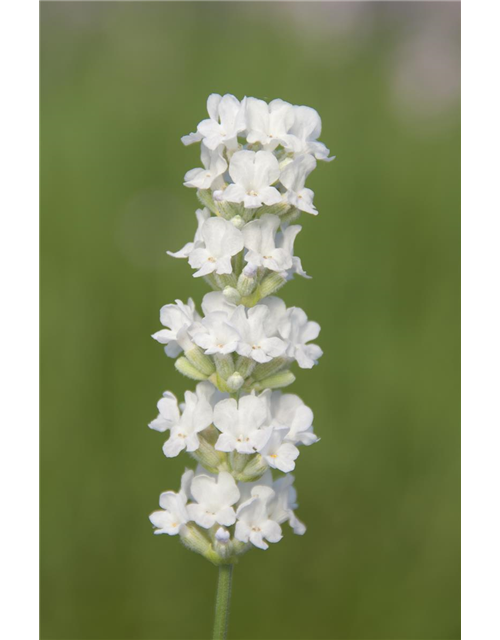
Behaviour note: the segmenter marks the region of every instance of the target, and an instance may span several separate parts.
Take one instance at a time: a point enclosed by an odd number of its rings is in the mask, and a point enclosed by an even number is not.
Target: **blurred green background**
[[[193,384],[174,372],[173,364],[149,335],[159,328],[159,306],[190,295],[199,303],[206,289],[185,262],[170,259],[164,251],[179,249],[195,232],[196,193],[181,186],[185,171],[199,165],[197,147],[184,148],[179,139],[205,117],[205,100],[211,92],[282,99],[315,107],[323,118],[322,139],[338,157],[331,165],[321,164],[309,180],[320,215],[306,218],[295,248],[313,281],[295,280],[282,291],[287,304],[301,306],[323,327],[319,342],[326,353],[314,371],[299,371],[293,388],[313,408],[320,445],[302,451],[295,475],[299,496],[299,517],[309,526],[305,538],[295,537],[286,526],[284,539],[267,552],[253,551],[236,566],[230,636],[233,640],[459,638],[459,444],[459,148],[459,50],[460,6],[453,3],[68,3],[41,4],[41,437],[41,634],[43,639],[206,639],[211,633],[216,568],[166,536],[153,536],[148,517],[163,490],[177,489],[187,455],[167,462],[160,449],[165,437],[147,429],[162,391],[169,389],[180,395]]]

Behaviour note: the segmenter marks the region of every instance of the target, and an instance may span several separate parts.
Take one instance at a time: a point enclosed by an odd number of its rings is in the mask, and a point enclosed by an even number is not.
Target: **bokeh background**
[[[41,634],[43,639],[207,639],[211,631],[216,568],[166,536],[153,536],[148,517],[163,490],[176,489],[188,456],[166,461],[160,448],[164,438],[146,427],[156,413],[156,401],[167,388],[180,395],[193,384],[181,378],[150,335],[159,328],[160,305],[191,295],[198,303],[206,289],[184,262],[170,259],[164,251],[178,249],[194,234],[196,193],[182,186],[184,172],[197,165],[198,148],[184,148],[179,139],[205,117],[205,102],[209,92],[282,99],[315,107],[323,118],[323,140],[338,158],[329,165],[321,164],[310,178],[320,216],[305,218],[296,249],[313,281],[295,280],[282,291],[287,304],[301,306],[323,327],[319,342],[326,353],[316,369],[298,372],[294,389],[314,410],[320,444],[302,452],[296,473],[301,518],[309,526],[305,538],[295,537],[287,527],[284,539],[267,552],[253,551],[236,566],[230,636],[233,640],[459,638],[459,176],[460,4],[451,3],[67,3],[41,4],[41,439]]]

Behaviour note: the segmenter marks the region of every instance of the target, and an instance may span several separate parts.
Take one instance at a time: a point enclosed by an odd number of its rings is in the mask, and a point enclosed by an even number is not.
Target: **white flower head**
[[[297,155],[306,154],[313,154],[317,160],[331,161],[335,158],[328,158],[329,153],[329,149],[322,143],[317,140],[321,133],[322,124],[320,116],[315,109],[305,106],[293,106],[294,122],[288,135],[284,137],[284,145],[291,151]]]
[[[287,190],[285,196],[288,203],[300,210],[309,213],[316,216],[318,212],[313,203],[314,194],[312,190],[305,188],[305,181],[316,166],[316,159],[311,155],[300,155],[291,162],[286,165],[281,172],[280,181]]]
[[[216,450],[228,452],[235,450],[243,454],[252,454],[261,450],[269,438],[273,428],[266,424],[268,417],[268,409],[266,400],[253,394],[241,397],[238,402],[232,398],[220,401],[215,407],[213,420],[214,424],[221,433],[215,445]]]
[[[183,248],[176,252],[167,251],[167,254],[175,258],[188,258],[191,252],[194,248],[198,242],[202,241],[201,234],[201,230],[203,225],[210,217],[210,212],[208,208],[202,208],[204,209],[199,209],[195,212],[198,224],[198,225],[193,242],[188,242]]]
[[[264,550],[268,549],[268,544],[265,542],[275,543],[280,541],[282,537],[282,533],[280,525],[271,517],[270,508],[270,504],[275,495],[274,490],[268,487],[258,486],[252,490],[253,497],[241,504],[238,508],[236,513],[237,521],[235,531],[235,538],[242,542],[250,542],[255,546]]]
[[[219,179],[227,169],[227,162],[223,156],[223,147],[222,145],[213,150],[209,149],[203,142],[201,145],[201,160],[204,168],[196,168],[187,172],[184,178],[184,186],[200,189],[221,188],[223,181]]]
[[[192,481],[190,491],[195,502],[188,505],[187,510],[190,518],[200,526],[207,529],[217,524],[225,526],[230,526],[235,523],[236,518],[233,505],[237,503],[240,497],[240,493],[234,479],[230,473],[222,471],[215,477],[207,475],[197,475]]]
[[[283,137],[288,133],[294,122],[294,114],[292,105],[279,99],[274,100],[268,105],[265,101],[254,98],[247,98],[246,108],[247,130],[247,141],[251,144],[260,143],[265,150],[272,150],[282,143]]]
[[[201,230],[201,240],[189,255],[189,263],[192,268],[198,269],[193,277],[204,276],[214,272],[219,275],[232,273],[231,258],[243,249],[243,234],[230,222],[220,217],[212,217],[205,222]]]
[[[241,305],[235,310],[230,319],[230,323],[234,326],[239,333],[241,338],[237,348],[237,353],[241,355],[252,359],[259,363],[268,362],[274,358],[283,355],[288,345],[281,339],[271,334],[273,322],[269,322],[271,317],[270,309],[265,305],[259,304],[247,310]]]
[[[291,358],[295,358],[300,368],[312,368],[323,353],[320,347],[314,344],[308,344],[308,342],[318,337],[321,328],[317,322],[308,321],[307,316],[303,310],[296,307],[288,309],[285,319],[284,317],[280,323],[279,332],[283,339],[287,341],[288,345],[286,355]]]
[[[197,387],[196,392],[186,391],[184,406],[180,406],[183,410],[177,421],[170,426],[170,438],[165,443],[163,447],[163,451],[166,457],[175,457],[184,449],[190,452],[197,450],[199,446],[199,442],[198,433],[204,430],[212,423],[213,411],[212,405],[207,397],[207,388],[211,386],[209,383],[201,383]]]
[[[181,489],[178,494],[170,490],[161,494],[159,503],[162,510],[152,513],[149,517],[152,524],[156,527],[155,534],[177,535],[181,529],[190,519],[186,506],[189,492],[189,488],[193,475],[193,470],[186,470],[182,477],[181,484]]]
[[[264,204],[269,206],[282,201],[282,196],[278,190],[272,186],[280,176],[279,164],[274,154],[268,151],[259,151],[241,150],[232,155],[229,166],[229,174],[234,184],[230,184],[224,191],[214,191],[214,199],[243,204],[245,208],[257,208]]]
[[[155,333],[152,337],[160,343],[165,345],[165,352],[169,357],[176,358],[182,351],[191,346],[187,330],[193,322],[199,321],[201,319],[196,311],[193,300],[190,297],[185,305],[181,300],[176,300],[176,304],[168,304],[163,306],[160,311],[160,322],[166,328]]]
[[[276,233],[280,225],[280,220],[278,216],[270,214],[264,214],[259,219],[249,222],[242,230],[245,246],[248,250],[245,256],[245,260],[254,267],[264,267],[272,271],[280,272],[288,269],[292,267],[292,254],[287,251],[287,247],[276,247]]]
[[[244,131],[246,126],[245,119],[245,99],[240,103],[232,94],[227,94],[221,97],[219,94],[211,94],[207,101],[207,110],[210,117],[199,123],[196,134],[191,134],[183,139],[184,144],[190,144],[202,139],[207,148],[213,150],[222,144],[228,149],[233,150],[237,148],[238,144],[237,136]]]

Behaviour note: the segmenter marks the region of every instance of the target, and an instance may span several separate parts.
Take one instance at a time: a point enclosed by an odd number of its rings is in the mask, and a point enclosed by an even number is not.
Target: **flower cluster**
[[[212,94],[207,103],[209,118],[200,122],[196,131],[181,139],[186,144],[201,142],[201,167],[187,171],[184,185],[195,188],[203,208],[196,210],[197,227],[193,241],[169,256],[187,259],[196,277],[203,277],[213,290],[204,296],[199,313],[192,299],[163,306],[160,312],[161,329],[153,335],[182,374],[198,382],[195,391],[187,391],[182,403],[168,390],[158,402],[158,416],[149,425],[151,429],[169,434],[162,451],[169,459],[186,450],[198,461],[198,469],[184,472],[179,493],[168,491],[160,495],[160,510],[149,516],[156,533],[179,534],[185,545],[217,564],[231,563],[252,546],[265,549],[282,538],[281,524],[288,521],[295,533],[304,534],[305,526],[295,517],[296,495],[290,472],[294,470],[300,447],[319,441],[313,430],[313,413],[297,395],[281,392],[296,379],[290,367],[313,368],[323,353],[314,342],[321,329],[298,307],[288,307],[274,294],[296,274],[308,277],[294,251],[294,242],[302,227],[293,223],[302,212],[317,215],[312,192],[304,183],[319,160],[331,160],[328,149],[318,140],[322,124],[316,110],[276,100],[268,103],[251,97],[239,101],[233,96]],[[285,474],[274,480],[271,469]]]

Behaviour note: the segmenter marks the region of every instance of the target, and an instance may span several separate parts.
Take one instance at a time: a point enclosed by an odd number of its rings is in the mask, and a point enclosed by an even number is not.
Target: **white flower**
[[[247,140],[250,144],[259,143],[263,145],[264,149],[271,150],[275,149],[281,142],[282,138],[287,134],[294,122],[294,114],[292,105],[279,99],[274,100],[268,105],[265,101],[254,98],[247,98],[246,110],[247,126]]]
[[[317,322],[308,321],[307,316],[303,310],[297,307],[293,307],[288,310],[285,318],[280,322],[279,333],[288,343],[288,347],[286,353],[287,356],[295,359],[301,368],[312,368],[319,358],[323,353],[320,347],[314,344],[306,344],[310,341],[314,339],[319,335],[320,327]]]
[[[269,506],[271,518],[280,524],[287,520],[296,535],[303,535],[306,530],[305,526],[296,516],[293,510],[297,508],[296,497],[296,491],[293,485],[294,478],[291,474],[287,474],[273,483],[273,487],[275,494]]]
[[[258,489],[259,493],[243,503],[238,508],[236,513],[237,521],[235,531],[235,538],[242,542],[250,542],[255,546],[264,550],[268,548],[268,544],[264,540],[273,543],[279,542],[282,537],[281,527],[276,521],[271,518],[269,505],[275,495],[274,490],[268,487],[259,486],[252,490],[252,494]]]
[[[265,214],[258,219],[246,224],[242,231],[244,239],[245,246],[248,250],[245,256],[245,260],[254,267],[264,267],[270,270],[280,272],[288,269],[292,267],[292,255],[284,248],[277,248],[275,242],[276,232],[280,225],[280,220],[278,216],[269,214]]]
[[[200,526],[207,529],[217,524],[227,526],[234,525],[236,518],[233,505],[237,503],[240,497],[240,493],[231,474],[223,471],[219,473],[217,478],[206,475],[198,475],[192,480],[190,492],[195,502],[188,505],[187,510],[190,518]]]
[[[198,433],[202,431],[212,423],[213,411],[212,407],[207,397],[207,383],[201,383],[197,386],[196,393],[189,391],[185,391],[185,403],[182,414],[170,427],[170,437],[163,447],[163,451],[166,457],[176,457],[184,448],[189,452],[197,450],[199,445]]]
[[[294,476],[289,473],[275,481],[269,468],[259,480],[249,483],[238,483],[240,494],[240,505],[254,497],[260,497],[265,498],[270,497],[268,504],[268,511],[270,518],[280,524],[288,521],[296,534],[301,535],[305,533],[306,529],[305,525],[296,517],[294,511],[297,507],[296,498],[296,491],[294,487]],[[274,490],[274,495],[269,493],[269,489]]]
[[[278,335],[278,329],[281,322],[286,316],[287,311],[285,302],[281,298],[274,296],[269,296],[259,301],[259,306],[264,306],[269,310],[269,314],[266,318],[266,331],[267,335],[273,337]]]
[[[156,527],[155,534],[162,534],[175,535],[179,533],[183,525],[189,522],[190,518],[186,506],[189,492],[189,488],[193,475],[193,470],[186,470],[182,477],[181,484],[181,489],[178,494],[170,490],[161,494],[159,503],[162,511],[156,511],[149,516],[151,523]]]
[[[160,323],[167,328],[154,333],[152,337],[160,343],[166,345],[165,350],[166,354],[170,357],[175,358],[184,350],[190,347],[190,340],[187,334],[187,330],[192,323],[201,319],[196,311],[193,300],[189,297],[187,305],[180,300],[176,300],[176,304],[168,304],[163,306],[160,311]]]
[[[205,222],[201,230],[201,242],[191,252],[189,256],[189,263],[192,268],[198,269],[194,275],[194,277],[204,276],[214,272],[218,274],[228,274],[232,273],[231,257],[240,252],[243,248],[243,234],[230,222],[222,218],[211,217]]]
[[[223,155],[223,147],[222,145],[211,151],[203,142],[201,145],[201,158],[204,168],[196,168],[187,172],[184,178],[184,185],[188,187],[192,187],[200,189],[221,188],[223,181],[219,180],[216,186],[215,182],[226,170],[228,165]]]
[[[317,111],[312,108],[305,106],[293,106],[294,122],[288,135],[284,136],[283,141],[286,147],[291,151],[297,155],[304,154],[313,154],[317,160],[331,161],[335,158],[328,158],[329,150],[323,143],[316,141],[321,133],[321,120]]]
[[[207,110],[210,117],[199,123],[196,134],[191,134],[183,138],[184,144],[190,144],[199,140],[202,138],[207,148],[213,150],[222,144],[229,149],[236,149],[238,145],[237,137],[245,128],[245,99],[240,103],[233,95],[227,94],[222,97],[217,94],[211,94],[207,101]]]
[[[302,211],[315,215],[319,213],[313,204],[314,192],[308,188],[304,188],[306,179],[316,166],[316,161],[312,155],[301,155],[285,166],[281,172],[280,181],[287,190],[285,196],[288,203]]]
[[[175,258],[188,258],[191,252],[196,245],[196,243],[202,241],[201,234],[201,230],[203,225],[210,217],[210,213],[209,209],[205,208],[203,209],[198,209],[195,213],[198,221],[198,225],[193,242],[188,242],[183,248],[176,252],[167,251],[167,254]]]
[[[275,428],[287,427],[288,431],[285,437],[285,441],[295,444],[311,445],[319,440],[312,430],[314,417],[312,410],[304,404],[302,400],[296,395],[292,394],[283,394],[279,391],[274,391],[270,398],[270,407],[272,418],[272,423]]]
[[[303,269],[301,261],[299,257],[293,255],[295,238],[302,229],[301,225],[293,225],[287,227],[276,235],[276,246],[285,250],[292,258],[292,267],[286,270],[282,275],[288,280],[292,279],[294,274],[296,273],[304,278],[311,279]]]
[[[206,316],[201,322],[193,336],[193,341],[199,346],[204,349],[207,355],[218,353],[223,354],[228,354],[235,351],[240,340],[240,336],[237,330],[229,323],[227,314],[223,311],[214,311]]]
[[[221,433],[215,446],[216,450],[229,452],[235,450],[243,454],[252,454],[261,449],[270,437],[272,430],[266,423],[268,416],[268,409],[265,399],[252,395],[240,397],[238,402],[232,398],[220,401],[215,407],[213,420],[214,424]]]
[[[285,473],[292,471],[295,467],[295,461],[299,454],[299,450],[291,442],[283,442],[289,430],[287,426],[274,428],[268,441],[260,451],[260,453],[270,467],[275,468]]]
[[[163,432],[170,428],[179,421],[180,415],[177,399],[170,391],[164,392],[162,397],[157,404],[159,414],[157,418],[150,422],[148,426],[152,429],[161,432]]]
[[[224,312],[228,317],[233,313],[237,306],[229,302],[222,292],[218,291],[213,291],[204,295],[201,306],[205,317],[214,312]]]
[[[259,363],[268,362],[275,357],[282,356],[287,348],[286,343],[278,337],[272,336],[268,333],[269,329],[267,322],[270,317],[270,309],[265,305],[259,304],[247,310],[241,305],[237,308],[231,317],[230,322],[240,334],[241,338],[237,348],[237,353],[241,355],[252,359]]]
[[[282,194],[274,187],[270,186],[278,180],[280,173],[278,161],[270,151],[261,151],[255,152],[247,150],[235,152],[231,158],[229,168],[229,174],[234,183],[229,185],[224,191],[214,191],[214,199],[237,203],[243,203],[245,208],[255,208],[264,205],[272,205],[282,201]]]

